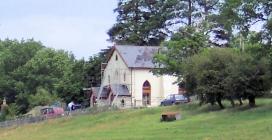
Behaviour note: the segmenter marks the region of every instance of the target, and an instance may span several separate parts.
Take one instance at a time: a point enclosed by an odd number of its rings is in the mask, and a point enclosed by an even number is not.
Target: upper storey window
[[[115,56],[116,61],[118,61],[118,55]]]

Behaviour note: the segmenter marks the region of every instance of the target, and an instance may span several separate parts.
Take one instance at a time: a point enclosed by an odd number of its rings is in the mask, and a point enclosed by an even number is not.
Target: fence
[[[94,107],[92,108],[84,109],[80,109],[70,112],[66,111],[65,114],[66,115],[60,116],[49,117],[43,116],[33,116],[29,115],[21,117],[16,117],[16,118],[12,120],[8,120],[3,122],[0,122],[0,128],[5,128],[13,126],[17,127],[18,126],[23,126],[21,125],[36,123],[48,120],[48,119],[52,119],[75,116],[90,114],[95,114],[101,112],[109,111],[111,110],[115,110],[118,108],[112,107]]]
[[[39,116],[35,117],[29,116],[31,117],[19,118],[12,120],[10,120],[2,122],[0,122],[0,128],[4,128],[14,126],[18,126],[26,124],[35,123],[40,122],[46,120],[46,117],[44,116]]]

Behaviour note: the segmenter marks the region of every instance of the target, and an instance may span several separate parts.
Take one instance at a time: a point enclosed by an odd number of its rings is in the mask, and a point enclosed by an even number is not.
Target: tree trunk
[[[201,100],[199,103],[199,106],[202,106],[203,102]]]
[[[234,101],[232,97],[229,98],[231,99],[229,99],[231,103],[232,107],[235,107],[235,105]]]
[[[207,18],[209,14],[208,12],[209,12],[208,4],[207,0],[205,0],[204,3],[203,8],[204,6],[204,21],[207,21]]]
[[[221,98],[219,97],[215,100],[217,100],[217,102],[221,109],[224,109],[225,108],[222,103],[221,100]]]
[[[205,101],[203,95],[199,95],[201,96],[198,96],[199,100],[200,100],[199,105],[202,106],[203,105]]]
[[[239,105],[242,106],[243,105],[242,98],[238,98],[239,102]]]
[[[255,97],[254,96],[250,96],[248,97],[249,103],[250,108],[251,107],[255,107],[256,106],[255,101]]]
[[[213,101],[210,102],[213,107],[215,103],[214,101]]]
[[[192,0],[188,0],[188,25],[191,26],[192,24]]]

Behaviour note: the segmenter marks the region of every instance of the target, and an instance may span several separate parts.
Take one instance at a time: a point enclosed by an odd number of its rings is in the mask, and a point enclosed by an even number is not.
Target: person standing
[[[75,105],[73,101],[71,101],[68,105],[69,113],[67,114],[71,115],[70,114],[73,109],[74,105]]]

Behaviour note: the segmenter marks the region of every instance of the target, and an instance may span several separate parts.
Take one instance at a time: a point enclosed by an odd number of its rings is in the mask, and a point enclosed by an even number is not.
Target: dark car
[[[166,99],[165,98],[162,102],[161,100],[161,106],[171,105],[175,104],[188,103],[189,101],[189,99],[183,95],[177,94],[171,94],[167,96]]]

